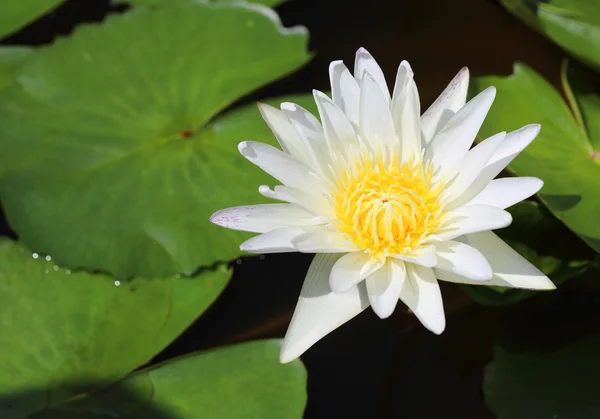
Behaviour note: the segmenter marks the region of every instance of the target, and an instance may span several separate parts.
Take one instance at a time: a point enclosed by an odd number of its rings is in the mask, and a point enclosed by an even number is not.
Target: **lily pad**
[[[556,90],[545,80],[530,68],[522,64],[516,63],[514,69],[514,73],[508,77],[489,76],[475,79],[473,85],[474,91],[480,91],[493,84],[498,89],[497,98],[480,132],[481,139],[496,132],[513,130],[530,123],[539,123],[543,126],[538,138],[515,158],[509,166],[509,170],[520,176],[537,176],[545,182],[539,196],[553,214],[565,224],[597,252],[600,252],[600,225],[597,221],[600,204],[600,161],[585,129],[578,123],[567,105]]]
[[[188,419],[220,418],[225,419],[287,419],[302,418],[306,400],[306,374],[300,360],[284,365],[278,362],[280,343],[277,339],[240,344],[180,358],[136,373],[119,382],[106,393],[77,400],[71,403],[33,415],[30,419],[82,419],[86,418],[161,419],[171,418]]]
[[[272,183],[272,179],[238,155],[237,144],[244,140],[275,141],[254,105],[221,116],[223,109],[255,89],[294,70],[308,60],[305,29],[282,29],[273,11],[246,4],[226,5],[175,2],[160,8],[140,8],[107,19],[104,24],[80,27],[73,36],[36,51],[36,56],[19,69],[16,85],[0,93],[0,192],[9,223],[27,245],[35,251],[52,254],[62,265],[108,271],[120,277],[139,276],[166,276],[180,272],[188,274],[201,267],[240,256],[239,243],[249,235],[230,231],[211,225],[207,219],[216,210],[242,203],[261,202],[256,185]]]
[[[9,86],[14,82],[14,74],[16,71],[33,51],[31,48],[25,47],[14,47],[8,46],[6,47],[0,47],[0,91]]]
[[[105,386],[117,380],[148,361],[176,337],[215,300],[227,283],[230,275],[224,265],[204,272],[193,278],[169,278],[165,279],[118,281],[108,276],[64,269],[55,264],[52,258],[39,255],[5,238],[0,240],[0,317],[3,323],[0,344],[0,417],[7,419],[24,417],[30,413],[62,402]]]
[[[116,3],[125,3],[129,4],[133,6],[148,5],[159,5],[168,4],[177,1],[181,2],[200,1],[198,0],[117,0]],[[248,2],[259,4],[269,7],[275,7],[280,4],[288,0],[248,0]],[[244,0],[203,0],[210,3],[239,3]]]
[[[567,280],[578,276],[584,272],[594,257],[594,252],[543,207],[532,201],[526,201],[517,204],[508,209],[514,220],[509,227],[495,231],[499,236],[530,262],[551,278],[556,285],[560,285]],[[465,285],[461,288],[472,298],[480,304],[489,305],[501,305],[514,303],[535,295],[536,291],[530,291],[510,288],[490,286],[475,286]],[[548,240],[552,236],[557,240]]]
[[[64,0],[21,0],[15,1],[8,0],[0,2],[0,38],[3,38],[18,30],[23,26],[48,12],[60,4]]]
[[[510,11],[526,23],[544,34],[554,42],[576,57],[600,71],[600,9],[595,1],[586,0],[501,0],[502,4]]]

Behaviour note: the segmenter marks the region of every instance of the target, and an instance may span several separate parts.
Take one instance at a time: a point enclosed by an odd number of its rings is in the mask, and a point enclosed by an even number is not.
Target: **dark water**
[[[309,398],[305,418],[409,418],[484,419],[494,417],[485,409],[481,389],[482,369],[491,359],[490,334],[503,310],[476,307],[454,286],[443,287],[449,326],[440,338],[425,330],[407,313],[400,309],[388,320],[382,322],[369,310],[325,338],[302,357],[309,372]],[[295,74],[255,93],[245,101],[271,96],[328,89],[328,63],[341,58],[351,64],[356,49],[363,45],[376,57],[387,75],[394,75],[401,59],[408,59],[415,71],[423,106],[428,106],[462,66],[469,66],[472,75],[509,74],[514,60],[524,61],[557,85],[562,54],[544,39],[530,31],[493,1],[479,0],[291,0],[277,8],[285,26],[302,24],[310,30],[310,48],[316,55],[312,62]],[[311,258],[307,255],[284,254],[245,259],[235,267],[233,280],[217,303],[183,335],[160,355],[159,359],[221,344],[264,337],[283,336]],[[100,21],[109,12],[123,11],[124,7],[111,6],[107,0],[70,0],[49,15],[6,40],[4,44],[39,45],[50,43],[57,35],[65,35],[81,22]],[[0,226],[6,234],[11,234],[4,221]]]

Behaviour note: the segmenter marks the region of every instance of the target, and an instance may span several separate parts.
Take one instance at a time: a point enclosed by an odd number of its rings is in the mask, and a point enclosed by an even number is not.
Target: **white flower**
[[[257,253],[300,252],[317,253],[308,271],[294,315],[283,343],[280,359],[284,363],[295,359],[321,338],[357,315],[370,305],[380,318],[391,316],[399,299],[410,308],[425,327],[438,335],[445,329],[445,319],[441,293],[436,279],[452,282],[534,289],[554,289],[554,283],[489,230],[508,226],[512,220],[506,208],[536,193],[542,186],[542,180],[530,177],[494,178],[539,133],[540,125],[529,125],[513,132],[496,134],[470,149],[495,96],[495,89],[490,87],[465,104],[469,77],[468,69],[462,69],[427,111],[421,116],[419,97],[411,68],[405,60],[400,65],[391,97],[381,69],[369,53],[362,48],[357,52],[353,77],[341,61],[331,62],[330,69],[332,99],[318,91],[313,91],[321,122],[306,110],[292,103],[281,103],[281,111],[268,105],[259,105],[262,115],[281,145],[283,151],[262,143],[244,142],[239,145],[241,154],[283,184],[272,189],[263,185],[258,191],[266,197],[287,202],[230,208],[215,213],[211,218],[212,223],[233,229],[263,233],[241,244],[241,250]]]

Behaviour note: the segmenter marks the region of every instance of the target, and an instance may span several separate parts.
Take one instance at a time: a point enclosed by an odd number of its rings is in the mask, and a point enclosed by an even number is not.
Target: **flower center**
[[[336,217],[333,223],[336,228],[362,250],[367,250],[373,257],[383,257],[398,254],[407,254],[421,246],[430,234],[437,230],[443,218],[443,211],[440,195],[444,185],[440,183],[433,185],[433,167],[429,164],[422,165],[421,159],[401,163],[397,156],[387,157],[382,154],[375,158],[363,154],[343,170],[337,180],[336,190],[332,195]]]

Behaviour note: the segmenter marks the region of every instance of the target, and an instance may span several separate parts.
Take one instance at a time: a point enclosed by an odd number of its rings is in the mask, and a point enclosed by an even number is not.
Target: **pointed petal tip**
[[[286,364],[291,362],[297,359],[300,356],[294,354],[290,351],[285,348],[285,341],[280,351],[279,362],[282,364]]]

